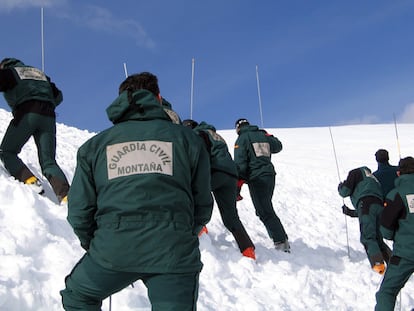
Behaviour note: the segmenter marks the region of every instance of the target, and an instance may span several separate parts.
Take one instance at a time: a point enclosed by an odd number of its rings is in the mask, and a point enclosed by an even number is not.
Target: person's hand
[[[241,192],[241,188],[245,182],[245,180],[241,179],[239,179],[237,183],[237,196],[236,201],[239,201],[243,199],[243,198],[240,193]]]

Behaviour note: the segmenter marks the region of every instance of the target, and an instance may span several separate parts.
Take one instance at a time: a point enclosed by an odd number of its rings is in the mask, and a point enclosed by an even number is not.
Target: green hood
[[[131,94],[131,99],[128,98],[128,91],[123,91],[106,110],[109,120],[115,124],[118,123],[129,120],[141,120],[164,119],[169,120],[158,99],[149,91],[141,89]]]
[[[19,66],[25,66],[25,64],[21,61],[15,58],[6,58],[1,61],[1,64],[3,64],[3,68],[7,68]]]

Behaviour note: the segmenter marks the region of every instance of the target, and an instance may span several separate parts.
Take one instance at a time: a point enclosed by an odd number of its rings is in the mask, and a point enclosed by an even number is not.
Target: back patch
[[[172,142],[156,141],[149,140],[151,141],[133,141],[106,146],[108,180],[124,176],[155,173],[173,176],[173,147]]]

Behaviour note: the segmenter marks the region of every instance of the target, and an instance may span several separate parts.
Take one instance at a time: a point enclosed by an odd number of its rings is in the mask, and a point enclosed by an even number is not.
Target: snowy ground
[[[342,200],[337,193],[337,183],[346,178],[348,170],[364,165],[376,170],[374,152],[381,147],[389,150],[391,163],[396,164],[399,158],[414,154],[414,124],[398,124],[398,141],[394,124],[345,126],[331,128],[335,144],[339,170],[336,165],[329,128],[311,128],[267,129],[282,141],[284,150],[272,158],[278,172],[273,200],[274,206],[288,233],[292,249],[290,254],[275,251],[263,225],[256,216],[246,186],[242,189],[243,200],[238,203],[239,215],[256,246],[256,261],[241,256],[231,235],[223,226],[216,207],[208,227],[210,233],[199,238],[204,266],[200,279],[198,310],[250,311],[277,310],[373,310],[375,303],[375,295],[382,277],[371,271],[363,248],[360,244],[358,223],[356,219],[347,218],[341,213]],[[45,181],[46,197],[41,197],[13,179],[1,167],[0,172],[0,310],[62,310],[59,292],[64,286],[64,278],[83,253],[76,238],[66,220],[66,209],[56,204],[51,188]],[[76,151],[79,145],[94,134],[58,124],[58,135],[57,160],[71,181],[76,163]],[[112,296],[112,311],[141,310],[150,310],[145,288],[140,282],[136,282],[134,288],[130,287]],[[414,306],[414,282],[412,277],[402,291],[396,310],[411,310]],[[29,141],[20,155],[23,159],[40,177],[40,171],[33,142]],[[1,138],[11,117],[9,113],[0,109],[0,136]],[[236,135],[233,130],[218,131],[227,141],[232,150]],[[109,310],[109,299],[103,303],[103,310]]]

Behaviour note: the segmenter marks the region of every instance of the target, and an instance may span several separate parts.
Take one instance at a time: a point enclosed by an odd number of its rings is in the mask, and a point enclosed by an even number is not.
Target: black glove
[[[343,185],[343,182],[340,182],[338,186],[338,190],[339,192],[342,187]]]
[[[343,214],[344,214],[351,217],[358,217],[357,212],[356,210],[352,209],[351,209],[344,204],[342,207]]]

